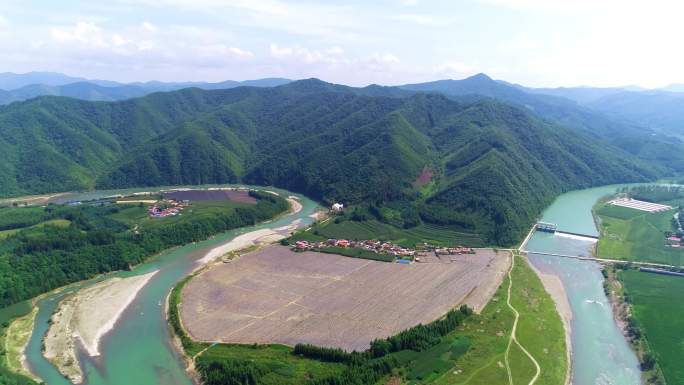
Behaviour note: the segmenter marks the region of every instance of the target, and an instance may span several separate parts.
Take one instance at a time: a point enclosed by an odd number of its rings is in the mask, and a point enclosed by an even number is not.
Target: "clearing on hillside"
[[[273,343],[289,345],[303,343],[361,351],[368,348],[372,340],[389,336],[420,323],[427,323],[440,317],[452,308],[464,303],[477,310],[482,309],[496,290],[510,265],[510,254],[504,251],[480,250],[474,255],[462,255],[453,258],[454,262],[416,263],[409,265],[365,260],[314,252],[296,253],[283,246],[273,246],[246,255],[231,263],[218,264],[192,279],[183,290],[180,314],[189,333],[195,340],[231,343]]]

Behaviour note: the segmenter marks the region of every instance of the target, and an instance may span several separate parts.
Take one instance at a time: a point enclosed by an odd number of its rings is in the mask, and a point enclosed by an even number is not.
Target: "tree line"
[[[271,218],[288,209],[288,203],[282,198],[266,193],[252,191],[251,195],[259,200],[255,205],[217,211],[212,215],[193,218],[191,213],[182,223],[162,224],[132,232],[126,224],[110,218],[119,209],[114,206],[46,206],[43,219],[66,219],[71,222],[67,227],[49,225],[24,229],[0,241],[0,307],[7,306],[73,282],[90,278],[96,275],[112,271],[128,269],[167,248],[203,240],[217,233],[254,224]]]

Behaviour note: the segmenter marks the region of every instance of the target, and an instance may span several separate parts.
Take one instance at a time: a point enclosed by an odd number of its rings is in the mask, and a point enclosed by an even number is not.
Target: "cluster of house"
[[[427,244],[417,245],[417,249],[405,248],[394,244],[390,242],[386,242],[371,240],[355,241],[343,239],[328,239],[327,241],[311,242],[304,240],[296,241],[293,248],[298,251],[302,251],[329,247],[356,248],[372,252],[393,255],[400,257],[408,257],[412,258],[421,252],[432,251],[438,255],[474,254],[475,252],[472,248],[462,247],[440,248]]]
[[[678,248],[682,247],[683,246],[681,242],[682,242],[682,238],[674,235],[673,235],[666,238],[667,244],[669,247]]]
[[[164,218],[164,217],[180,215],[181,211],[189,205],[189,201],[183,201],[179,202],[174,200],[164,200],[161,204],[159,203],[152,205],[148,210],[148,215],[153,218]]]
[[[435,248],[434,250],[435,254],[440,255],[447,255],[468,254],[475,254],[475,253],[474,249],[466,247],[462,247],[458,246],[460,247],[442,248]]]

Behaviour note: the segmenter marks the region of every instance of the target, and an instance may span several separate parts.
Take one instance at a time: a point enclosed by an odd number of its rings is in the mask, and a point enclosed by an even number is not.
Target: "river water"
[[[304,209],[296,215],[287,215],[273,222],[228,232],[207,241],[170,250],[153,261],[139,266],[132,272],[115,274],[121,276],[144,273],[155,270],[160,270],[142,290],[111,332],[101,342],[102,357],[95,359],[85,356],[81,357],[85,367],[87,385],[192,385],[179,358],[170,344],[169,331],[163,316],[162,303],[172,286],[194,269],[196,259],[212,248],[242,233],[262,228],[274,228],[286,225],[301,218],[300,227],[312,222],[310,216],[318,207],[312,200],[299,196]],[[613,318],[611,309],[602,287],[603,278],[597,263],[585,261],[530,253],[529,260],[541,271],[559,276],[563,283],[572,309],[573,385],[638,385],[640,381],[637,359],[622,336]],[[586,234],[598,234],[591,213],[592,206],[600,198],[615,191],[615,186],[597,188],[570,192],[562,195],[544,211],[542,220],[558,224],[561,230]],[[66,292],[50,295],[40,302],[36,325],[26,352],[31,369],[49,385],[70,385],[54,367],[41,356],[41,340],[48,327],[48,321],[59,300]],[[589,255],[592,246],[590,242],[544,233],[535,233],[525,249],[562,254]],[[71,200],[96,198],[117,193],[130,193],[134,190],[89,193],[66,197]],[[276,190],[287,196],[291,193]]]
[[[641,383],[637,359],[615,322],[610,304],[603,290],[603,278],[599,265],[595,262],[529,253],[529,260],[542,272],[558,276],[563,283],[573,314],[571,325],[572,333],[572,365],[573,385],[637,385]],[[617,186],[608,186],[570,192],[562,195],[544,211],[542,221],[556,223],[560,230],[591,235],[599,235],[591,213],[592,207],[598,199],[614,192]],[[541,232],[536,232],[526,246],[526,250],[571,255],[591,255],[593,242]]]
[[[282,190],[272,189],[284,196],[294,195],[298,197],[303,207],[299,213],[285,215],[272,222],[238,229],[224,233],[206,241],[188,245],[167,251],[148,263],[140,265],[131,272],[117,273],[112,276],[126,276],[143,274],[151,271],[158,270],[118,321],[114,329],[103,338],[100,346],[101,356],[93,359],[86,355],[81,355],[85,373],[85,384],[92,385],[192,385],[191,381],[187,375],[181,359],[171,345],[168,328],[163,313],[163,303],[171,288],[197,266],[196,261],[209,250],[243,233],[265,228],[276,228],[288,225],[297,220],[300,227],[309,225],[314,220],[309,216],[321,207],[308,198]],[[50,295],[38,303],[39,310],[34,330],[26,350],[27,359],[32,372],[40,377],[49,385],[67,385],[71,384],[41,355],[42,338],[48,327],[48,321],[60,299],[69,292],[96,282],[90,281],[65,291]],[[118,193],[130,193],[136,190],[119,190],[70,195],[60,200],[79,200],[94,199]]]

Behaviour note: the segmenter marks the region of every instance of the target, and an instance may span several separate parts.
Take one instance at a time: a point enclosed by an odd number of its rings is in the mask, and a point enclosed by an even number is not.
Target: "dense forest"
[[[45,207],[10,208],[0,208],[0,229],[13,231],[4,238],[0,238],[0,308],[68,284],[111,271],[128,269],[167,248],[202,240],[220,232],[257,223],[271,218],[288,209],[288,203],[284,199],[270,194],[253,191],[249,193],[259,200],[256,205],[244,205],[212,211],[211,215],[185,215],[183,221],[166,225],[161,222],[157,225],[132,229],[132,225],[115,219],[121,208],[116,205],[49,205]]]
[[[440,95],[411,92],[389,87],[352,88],[310,79],[272,88],[241,88],[208,91],[189,89],[118,102],[98,103],[46,96],[0,108],[0,196],[91,188],[241,182],[287,188],[326,203],[337,201],[359,208],[366,216],[406,228],[426,223],[442,225],[477,234],[489,244],[510,245],[519,239],[544,207],[559,193],[571,189],[611,183],[649,180],[674,171],[666,164],[638,158],[596,133],[575,130],[540,119],[529,110],[480,97],[453,100]]]

